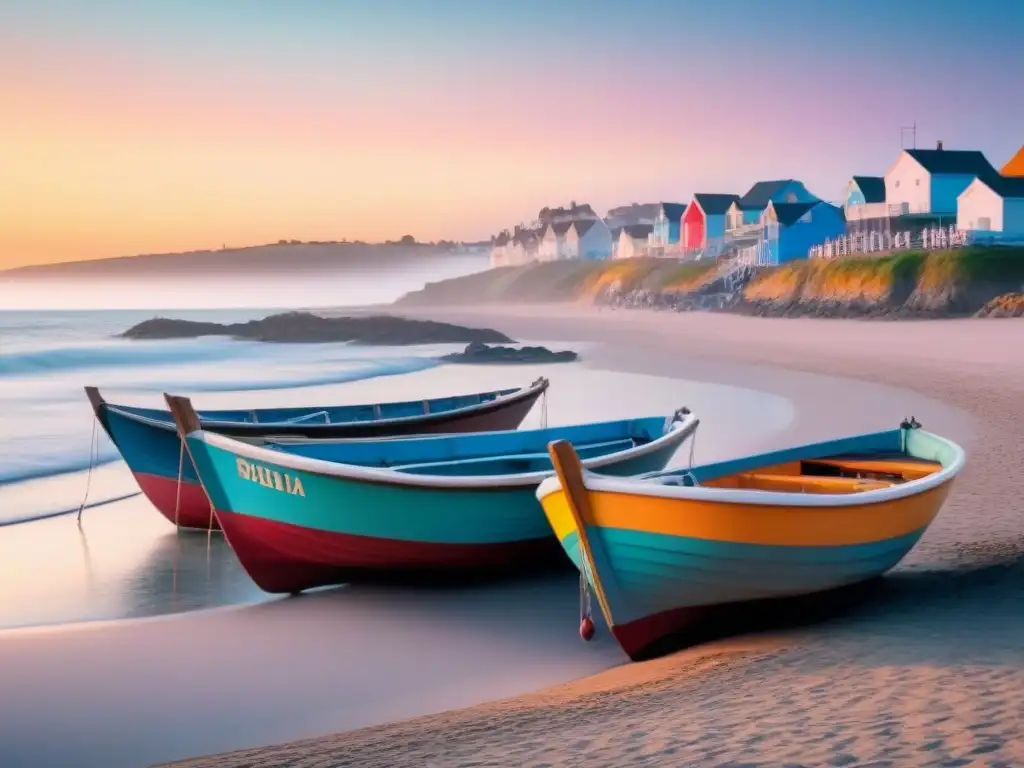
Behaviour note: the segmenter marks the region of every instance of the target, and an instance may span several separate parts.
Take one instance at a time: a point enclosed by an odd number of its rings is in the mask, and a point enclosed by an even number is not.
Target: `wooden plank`
[[[816,464],[854,472],[865,472],[902,475],[907,480],[920,479],[940,470],[942,465],[938,462],[909,459],[841,459],[824,459],[806,460],[807,464]]]

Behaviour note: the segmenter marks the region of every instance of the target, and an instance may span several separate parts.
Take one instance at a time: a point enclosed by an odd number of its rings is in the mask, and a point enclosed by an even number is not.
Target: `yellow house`
[[[1024,177],[1024,147],[1023,145],[1013,158],[1002,168],[1001,173],[1003,176]]]

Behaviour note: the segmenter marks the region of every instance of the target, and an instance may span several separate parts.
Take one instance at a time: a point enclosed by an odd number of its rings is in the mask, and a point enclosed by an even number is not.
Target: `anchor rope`
[[[180,438],[179,462],[176,489],[175,512],[175,528],[180,530],[180,524],[179,520],[180,512],[180,500],[183,471],[183,464],[185,448],[184,438]]]
[[[92,418],[92,428],[90,442],[89,463],[84,497],[77,514],[77,518],[80,523],[82,515],[87,503],[91,486],[91,478],[96,456],[98,452],[97,427],[97,418]]]

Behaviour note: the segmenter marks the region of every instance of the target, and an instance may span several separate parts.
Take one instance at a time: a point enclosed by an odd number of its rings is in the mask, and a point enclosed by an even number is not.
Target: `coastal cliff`
[[[634,259],[606,262],[552,262],[497,269],[460,278],[433,283],[398,300],[401,306],[439,306],[499,303],[579,302],[626,307],[651,307],[682,310],[704,309],[774,317],[857,317],[861,318],[1024,317],[1024,248],[978,246],[938,252],[906,252],[877,257],[859,256],[817,261],[803,261],[752,270],[743,283],[726,284],[715,262],[684,262],[662,259]]]

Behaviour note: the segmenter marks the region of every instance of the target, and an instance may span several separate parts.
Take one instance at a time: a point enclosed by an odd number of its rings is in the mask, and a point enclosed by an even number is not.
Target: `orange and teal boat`
[[[912,549],[937,514],[965,460],[964,451],[952,441],[925,431],[912,418],[897,429],[813,444],[728,461],[630,478],[600,477],[582,468],[571,445],[561,441],[548,446],[557,474],[541,484],[536,494],[565,552],[581,571],[583,587],[592,591],[610,629],[624,651],[635,660],[655,655],[669,637],[694,628],[709,614],[735,607],[826,592],[872,579],[891,569]],[[580,632],[586,637],[593,627],[586,615]]]

